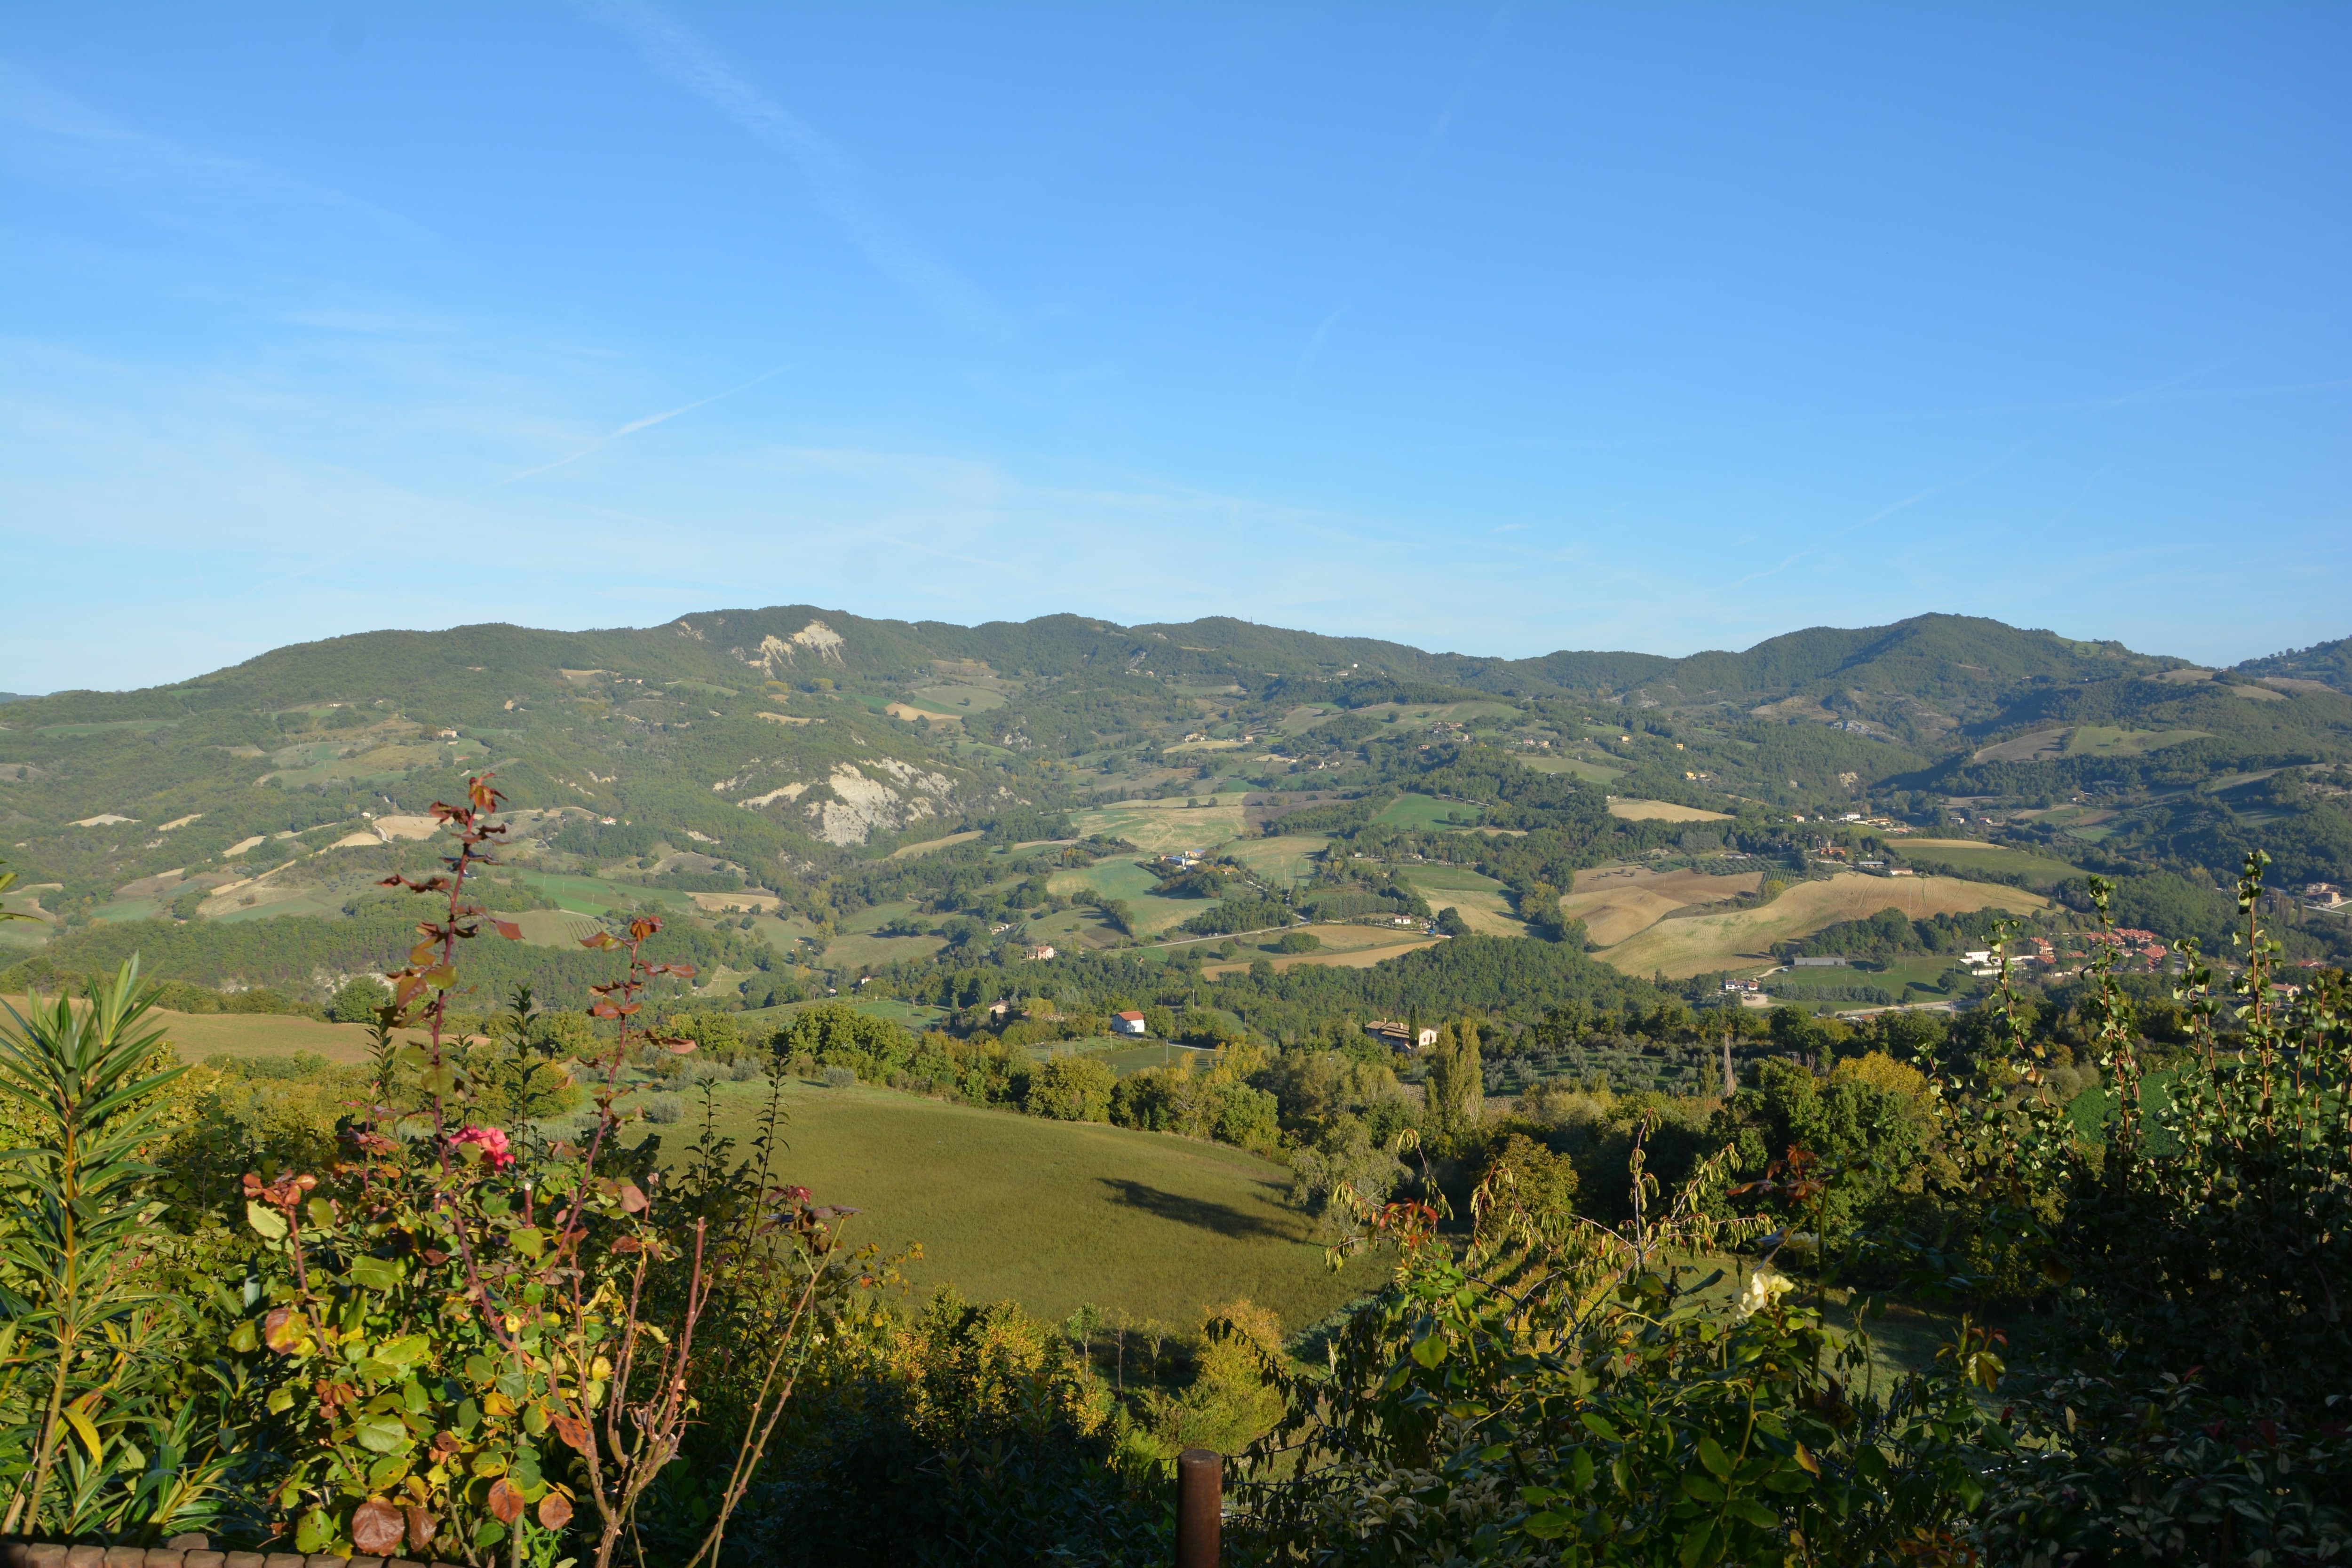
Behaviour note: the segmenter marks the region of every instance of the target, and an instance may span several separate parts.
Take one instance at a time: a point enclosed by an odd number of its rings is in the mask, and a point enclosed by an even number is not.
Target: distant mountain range
[[[1367,740],[1424,723],[1448,743],[1486,742],[1633,791],[1726,809],[1877,804],[1921,813],[1947,799],[2109,800],[2083,842],[2216,873],[2241,836],[2331,817],[2352,753],[2352,645],[2344,639],[2222,669],[1975,617],[1933,615],[1870,628],[1807,628],[1737,651],[1686,657],[1567,651],[1517,660],[1424,651],[1396,641],[1324,636],[1225,618],[1129,627],[1071,615],[976,626],[883,620],[799,605],[695,614],[656,627],[563,633],[499,625],[371,633],[297,645],[173,686],[10,699],[0,726],[0,855],[58,888],[47,908],[144,908],[169,889],[145,880],[204,865],[252,865],[363,840],[399,842],[382,824],[450,796],[467,771],[493,766],[516,805],[658,827],[667,844],[754,881],[898,847],[1017,812],[1058,812],[1112,795],[1178,788],[1345,791],[1373,764]],[[2294,865],[2352,877],[2352,847],[2313,826]],[[2312,782],[2308,802],[2231,805],[2283,769]]]

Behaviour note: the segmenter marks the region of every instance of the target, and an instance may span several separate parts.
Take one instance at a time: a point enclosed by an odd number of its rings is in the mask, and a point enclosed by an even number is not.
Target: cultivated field
[[[1685,869],[1661,873],[1642,867],[1611,867],[1578,871],[1572,890],[1559,900],[1564,916],[1584,921],[1591,942],[1603,948],[1629,939],[1682,907],[1710,903],[1757,890],[1762,879],[1760,871],[1733,876],[1711,876]]]
[[[1138,935],[1154,935],[1213,907],[1212,900],[1197,899],[1171,899],[1151,895],[1160,878],[1133,860],[1113,857],[1087,868],[1057,871],[1048,880],[1048,889],[1065,897],[1086,888],[1128,903],[1129,920]]]
[[[591,917],[564,910],[538,910],[509,914],[500,912],[499,918],[511,920],[522,931],[522,940],[529,945],[546,947],[571,947],[600,928],[599,922]]]
[[[982,836],[981,830],[974,829],[905,846],[891,852],[887,858],[895,860],[914,858],[942,848],[971,841]]]
[[[1202,973],[1209,978],[1246,970],[1252,961],[1265,957],[1278,970],[1302,965],[1364,968],[1444,940],[1424,935],[1418,925],[1408,928],[1317,924],[1303,928],[1320,939],[1324,946],[1312,952],[1283,955],[1262,951],[1264,940],[1243,939],[1243,952],[1234,962],[1204,963]]]
[[[1623,770],[1606,766],[1579,757],[1545,752],[1519,754],[1517,759],[1530,769],[1542,773],[1569,774],[1591,783],[1608,784],[1622,775]]]
[[[550,900],[567,911],[598,916],[614,909],[631,909],[646,902],[662,904],[683,912],[695,907],[691,894],[590,877],[543,872],[518,868],[509,875]]]
[[[790,1148],[780,1174],[826,1201],[859,1209],[846,1235],[896,1250],[919,1243],[924,1255],[906,1270],[919,1290],[950,1282],[973,1300],[1012,1299],[1054,1320],[1090,1302],[1112,1317],[1192,1325],[1204,1305],[1243,1295],[1276,1310],[1287,1328],[1304,1327],[1376,1283],[1386,1266],[1364,1259],[1336,1278],[1327,1270],[1304,1217],[1285,1204],[1288,1174],[1281,1168],[1223,1146],[1091,1124],[1061,1123],[857,1087],[834,1090],[797,1085],[788,1091]],[[748,1148],[764,1087],[756,1083],[720,1087],[721,1129]],[[676,1158],[693,1136],[688,1123],[663,1129],[665,1151]]]
[[[1316,858],[1329,841],[1322,835],[1240,838],[1224,847],[1222,852],[1236,859],[1270,885],[1282,886],[1295,877],[1304,879],[1313,875]]]
[[[1003,706],[1006,700],[1003,693],[988,688],[959,685],[941,685],[916,689],[908,694],[918,706],[951,716],[961,716],[965,713],[989,710]]]
[[[2118,756],[2141,754],[2205,736],[2208,732],[2190,730],[2145,731],[2106,726],[2088,725],[2032,732],[1975,752],[1971,760],[1979,763],[1994,761],[2029,763],[2061,755]]]
[[[1475,933],[1507,937],[1525,937],[1527,926],[1512,913],[1500,882],[1463,868],[1448,866],[1411,866],[1398,868],[1397,874],[1427,900],[1433,911],[1453,906]]]
[[[307,1051],[336,1063],[355,1064],[368,1060],[368,1032],[365,1026],[335,1024],[305,1017],[239,1014],[184,1014],[156,1009],[148,1016],[152,1026],[161,1026],[183,1062],[200,1062],[217,1052],[253,1057],[289,1057]],[[413,1031],[403,1035],[404,1038],[424,1038]],[[22,1009],[23,998],[6,999]]]
[[[1082,837],[1101,834],[1123,839],[1150,853],[1163,853],[1190,849],[1206,852],[1243,834],[1244,814],[1240,796],[1232,796],[1213,806],[1187,807],[1181,803],[1126,802],[1072,814],[1076,833]]]
[[[1664,921],[1598,954],[1602,961],[1626,973],[1645,976],[1660,971],[1675,979],[1717,970],[1740,968],[1767,961],[1769,944],[1807,935],[1839,921],[1864,918],[1893,906],[1912,918],[1992,908],[2025,912],[2047,908],[2048,900],[2021,889],[1938,877],[1885,879],[1858,874],[1841,874],[1825,880],[1797,883],[1769,904],[1757,909]]]
[[[1608,802],[1608,810],[1612,816],[1627,820],[1660,820],[1675,822],[1692,822],[1729,820],[1728,815],[1664,802],[1636,798],[1612,798]]]
[[[1894,842],[1896,853],[1929,859],[1943,860],[1966,868],[2023,876],[2034,885],[2045,888],[2082,870],[2079,867],[2058,858],[1976,840],[1908,837]]]

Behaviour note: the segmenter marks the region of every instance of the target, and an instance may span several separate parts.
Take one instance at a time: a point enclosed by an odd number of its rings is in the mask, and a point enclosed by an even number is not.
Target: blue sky
[[[0,690],[134,685],[185,677],[287,642],[384,626],[654,624],[687,610],[793,602],[961,623],[1068,610],[1131,622],[1220,614],[1481,653],[1744,647],[1780,631],[1952,609],[2221,662],[2352,633],[2352,8],[2260,6],[404,6],[111,5],[0,10]]]

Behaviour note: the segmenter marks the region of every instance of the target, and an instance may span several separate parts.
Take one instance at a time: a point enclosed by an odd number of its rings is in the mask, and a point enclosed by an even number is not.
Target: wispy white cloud
[[[940,320],[960,331],[994,338],[1012,334],[1013,318],[983,292],[930,253],[867,195],[851,161],[814,126],[758,90],[691,33],[638,0],[606,0],[591,9],[629,37],[653,70],[709,104],[747,133],[791,160],[806,182],[814,201],[879,268],[906,289]]]
[[[137,198],[137,211],[148,217],[179,223],[219,222],[225,204],[292,203],[332,213],[406,242],[426,242],[432,236],[403,216],[259,161],[190,147],[124,122],[47,82],[14,62],[0,58],[0,163],[20,176],[52,184],[114,191]]]

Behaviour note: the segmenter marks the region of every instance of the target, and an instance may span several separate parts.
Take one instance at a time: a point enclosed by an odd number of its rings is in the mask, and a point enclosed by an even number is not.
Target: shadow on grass
[[[1128,1206],[1140,1208],[1158,1216],[1234,1238],[1258,1237],[1286,1240],[1297,1239],[1292,1229],[1245,1213],[1227,1205],[1173,1193],[1129,1179],[1106,1177],[1097,1179],[1114,1194],[1115,1201]]]

